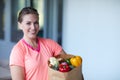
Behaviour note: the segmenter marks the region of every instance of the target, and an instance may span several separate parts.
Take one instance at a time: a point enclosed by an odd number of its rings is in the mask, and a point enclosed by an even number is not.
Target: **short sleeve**
[[[48,39],[47,42],[48,47],[51,49],[53,57],[54,56],[60,55],[59,54],[61,50],[62,52],[62,47],[56,42],[54,40]]]
[[[21,47],[20,49],[20,46],[16,45],[18,46],[14,46],[11,52],[10,57],[10,66],[12,66],[12,65],[24,67],[24,52]]]

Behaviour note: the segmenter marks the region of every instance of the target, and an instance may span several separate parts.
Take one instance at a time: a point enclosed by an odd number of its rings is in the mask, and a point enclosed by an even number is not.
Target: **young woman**
[[[10,55],[10,68],[12,79],[13,80],[48,80],[48,59],[52,56],[58,57],[62,57],[66,56],[66,54],[60,45],[54,41],[50,39],[41,38],[37,36],[37,35],[39,31],[39,15],[36,9],[35,9],[31,7],[24,7],[20,12],[18,16],[18,24],[19,28],[23,31],[23,38],[16,43],[13,48]]]

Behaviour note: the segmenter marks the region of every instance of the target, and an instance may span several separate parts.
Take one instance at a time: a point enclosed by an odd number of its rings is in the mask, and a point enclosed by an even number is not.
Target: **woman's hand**
[[[59,54],[59,55],[55,57],[57,58],[61,58],[66,59],[70,58],[70,55],[72,57],[74,56],[69,54],[69,56],[68,55],[63,49]]]

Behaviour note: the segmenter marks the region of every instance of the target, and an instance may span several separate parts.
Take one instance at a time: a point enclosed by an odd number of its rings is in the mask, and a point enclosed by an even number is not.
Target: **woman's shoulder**
[[[52,39],[48,38],[42,38],[38,37],[38,40],[42,42],[56,42]]]
[[[24,45],[22,39],[18,41],[13,47],[14,50],[19,49],[24,49]]]
[[[40,44],[41,44],[53,47],[54,46],[58,45],[58,44],[55,40],[48,38],[39,38],[39,40]]]

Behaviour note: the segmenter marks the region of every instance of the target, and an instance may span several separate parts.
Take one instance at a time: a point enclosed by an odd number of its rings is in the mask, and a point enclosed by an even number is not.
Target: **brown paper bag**
[[[48,80],[85,80],[83,78],[82,69],[82,65],[80,66],[75,68],[68,72],[61,72],[53,69],[49,67],[48,68]]]
[[[76,68],[75,68],[72,70],[68,72],[60,72],[53,69],[52,68],[48,67],[48,80],[83,80],[83,75],[81,70],[81,66],[80,66]]]

